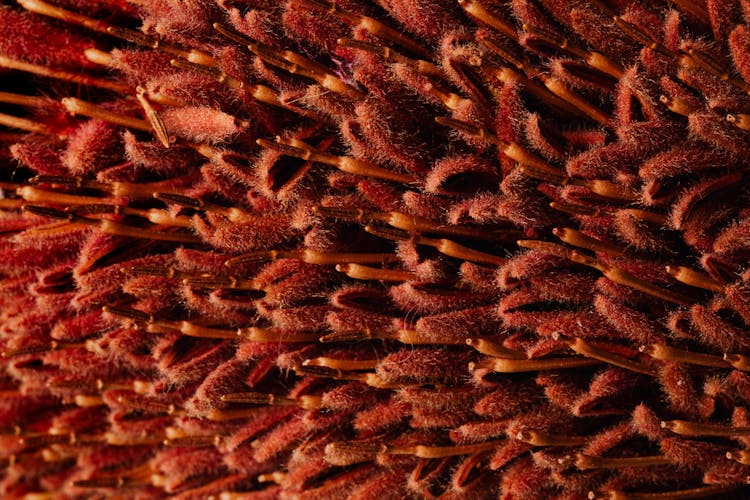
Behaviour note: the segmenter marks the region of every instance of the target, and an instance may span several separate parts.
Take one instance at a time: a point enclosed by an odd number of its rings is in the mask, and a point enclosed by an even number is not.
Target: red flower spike
[[[18,129],[0,134],[14,160],[0,180],[0,337],[0,420],[7,449],[0,495],[107,496],[119,487],[125,495],[224,498],[418,496],[532,498],[694,497],[745,493],[747,377],[744,222],[747,216],[743,152],[748,116],[743,3],[682,0],[666,11],[622,0],[513,2],[502,8],[481,0],[431,3],[298,0],[284,3],[220,1],[213,5],[109,1],[25,0],[4,9],[11,40],[0,63],[7,73],[2,123]],[[28,26],[46,27],[69,44],[60,62]]]

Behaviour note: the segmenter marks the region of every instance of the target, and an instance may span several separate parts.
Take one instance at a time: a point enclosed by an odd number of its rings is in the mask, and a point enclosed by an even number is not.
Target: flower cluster
[[[744,0],[49,0],[0,1],[0,279],[0,496],[7,498],[94,498],[116,494],[131,498],[324,498],[683,499],[748,495],[750,476],[750,204],[750,3]]]

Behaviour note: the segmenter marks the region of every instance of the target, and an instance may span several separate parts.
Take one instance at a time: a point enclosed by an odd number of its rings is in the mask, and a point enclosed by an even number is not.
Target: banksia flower
[[[0,494],[5,498],[342,498],[667,499],[747,497],[750,474],[750,205],[746,186],[750,137],[750,6],[740,0],[598,0],[264,1],[21,0],[0,4],[0,104],[0,352]]]

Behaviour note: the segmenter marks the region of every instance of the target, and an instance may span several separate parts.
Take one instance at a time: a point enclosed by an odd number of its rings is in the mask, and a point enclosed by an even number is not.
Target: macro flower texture
[[[750,1],[732,0],[1,0],[0,13],[0,497],[27,500],[108,498],[249,499],[675,499],[750,498],[750,189]]]

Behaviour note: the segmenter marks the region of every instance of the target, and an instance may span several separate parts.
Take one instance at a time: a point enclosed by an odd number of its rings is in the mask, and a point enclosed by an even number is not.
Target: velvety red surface
[[[426,498],[581,499],[747,497],[750,472],[750,287],[750,208],[747,185],[750,145],[750,4],[742,0],[509,0],[374,0],[62,1],[0,1],[0,495],[4,498]]]

